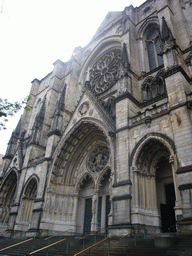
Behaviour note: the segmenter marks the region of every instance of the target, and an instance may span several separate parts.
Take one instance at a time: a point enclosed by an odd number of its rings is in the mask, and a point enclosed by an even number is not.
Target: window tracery
[[[92,151],[88,158],[87,165],[88,169],[91,171],[96,173],[100,171],[107,165],[109,158],[109,151],[107,147],[103,146],[98,146]]]
[[[104,92],[110,88],[117,82],[118,78],[119,61],[121,57],[121,50],[119,49],[114,49],[104,53],[99,59],[97,59],[90,70],[90,87],[94,94],[98,95]]]
[[[162,56],[159,55],[161,51],[162,43],[161,41],[160,32],[158,28],[152,27],[148,32],[146,36],[146,41],[148,57],[149,62],[149,66],[150,70],[152,70],[156,68],[161,65],[163,65],[163,60]]]

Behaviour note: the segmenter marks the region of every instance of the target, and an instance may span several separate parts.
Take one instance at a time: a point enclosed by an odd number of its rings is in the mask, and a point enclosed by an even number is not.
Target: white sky
[[[144,0],[99,0],[95,1],[91,0],[0,0],[0,11],[3,3],[3,11],[0,15],[0,87],[1,89],[0,98],[6,98],[10,101],[19,101],[29,94],[32,79],[36,78],[40,80],[50,72],[53,68],[53,64],[58,58],[64,62],[69,60],[75,47],[79,46],[83,47],[88,44],[91,39],[109,11],[123,11],[126,6],[133,5],[134,7],[138,6],[144,2]],[[5,131],[0,131],[0,154],[5,154],[8,141],[23,111],[15,116],[10,118]]]

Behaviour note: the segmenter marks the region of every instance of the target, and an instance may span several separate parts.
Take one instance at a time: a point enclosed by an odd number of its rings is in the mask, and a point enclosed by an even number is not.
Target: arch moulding
[[[139,154],[141,151],[144,145],[146,144],[152,139],[160,142],[166,147],[170,154],[170,156],[174,157],[174,161],[175,167],[177,163],[175,162],[177,161],[175,155],[176,157],[176,149],[173,141],[167,136],[163,134],[157,133],[151,133],[146,135],[136,144],[136,145],[132,152],[130,159],[130,166],[135,167],[136,167],[136,162],[138,158]]]
[[[95,60],[97,58],[103,53],[111,48],[121,48],[121,37],[118,35],[114,36],[111,36],[106,38],[99,42],[91,52],[91,53],[86,59],[83,65],[79,78],[79,83],[83,83],[85,78],[85,75],[89,67]]]

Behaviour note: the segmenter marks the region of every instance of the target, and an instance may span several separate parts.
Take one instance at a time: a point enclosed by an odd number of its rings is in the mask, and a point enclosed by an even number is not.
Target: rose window
[[[119,61],[121,56],[121,51],[119,50],[113,50],[103,54],[94,64],[90,70],[90,83],[91,89],[96,95],[100,94],[104,92],[110,88],[117,82],[118,78]]]
[[[94,149],[91,153],[88,158],[87,165],[88,169],[93,172],[98,172],[100,171],[106,166],[109,159],[109,151],[107,147],[103,146],[98,146],[98,147]]]

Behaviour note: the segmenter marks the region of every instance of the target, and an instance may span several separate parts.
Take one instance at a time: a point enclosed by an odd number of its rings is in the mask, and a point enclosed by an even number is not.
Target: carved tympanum
[[[118,78],[119,61],[121,57],[121,51],[116,49],[115,49],[104,53],[99,59],[95,62],[90,70],[90,85],[91,89],[94,93],[94,94],[98,95],[104,92],[110,88],[117,82]]]
[[[93,172],[98,172],[102,170],[107,164],[109,157],[109,151],[107,147],[103,146],[98,146],[98,147],[94,149],[91,153],[88,158],[87,165],[88,169]]]

